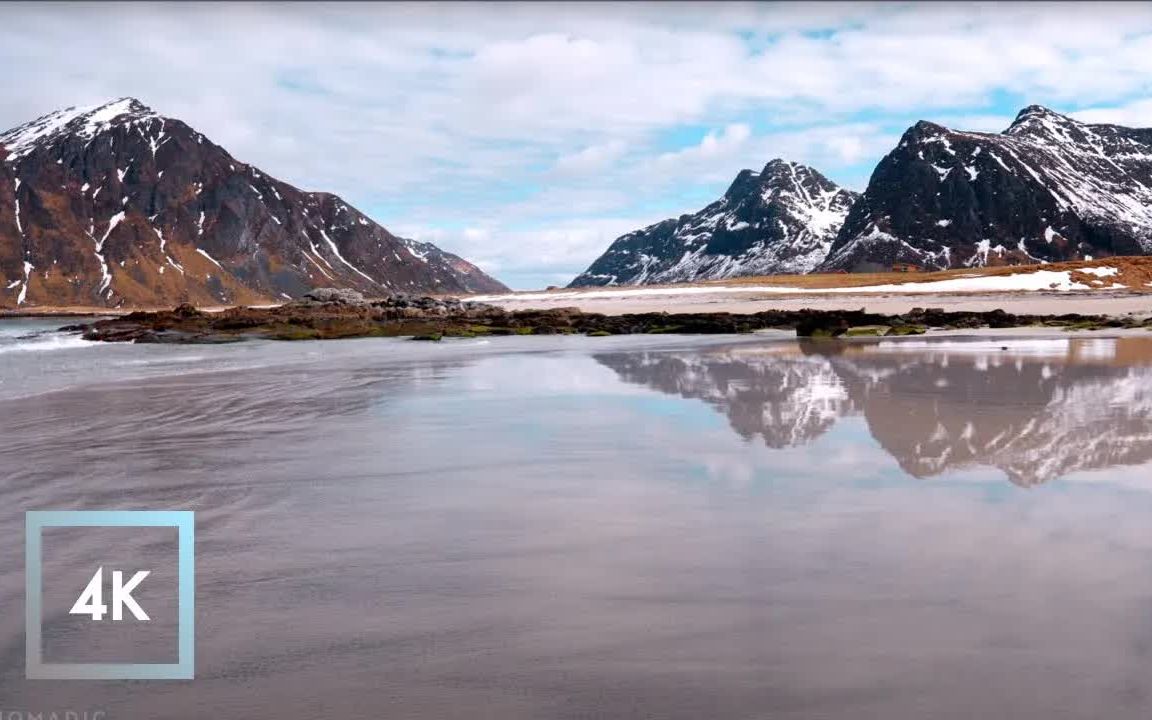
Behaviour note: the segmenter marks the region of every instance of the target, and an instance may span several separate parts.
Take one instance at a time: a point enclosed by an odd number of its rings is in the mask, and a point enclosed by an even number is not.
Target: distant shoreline
[[[666,312],[687,314],[724,313],[746,314],[774,310],[801,310],[842,311],[864,309],[872,313],[904,314],[918,307],[939,307],[955,312],[986,312],[997,309],[1027,315],[1091,314],[1117,317],[1152,315],[1152,256],[1102,258],[1098,260],[911,273],[899,272],[744,277],[667,285],[603,286],[453,296],[465,300],[476,300],[511,311],[575,307],[584,312],[611,315]],[[151,304],[114,308],[75,305],[0,307],[0,317],[118,317],[133,312],[164,312],[174,306]],[[199,306],[200,312],[217,313],[237,308],[266,309],[281,307],[284,303]]]
[[[68,317],[120,317],[135,312],[161,312],[172,309],[174,305],[162,306],[139,306],[115,308],[107,308],[95,306],[31,306],[18,309],[0,308],[0,320],[7,318]],[[217,313],[240,307],[255,308],[277,308],[281,304],[262,304],[260,305],[227,305],[198,307],[203,312]]]
[[[810,309],[824,311],[864,310],[875,313],[904,314],[918,307],[940,307],[949,311],[984,312],[1000,309],[1013,314],[1056,315],[1075,313],[1118,317],[1131,316],[1152,316],[1152,295],[1140,292],[1105,290],[1074,292],[1045,292],[1041,291],[984,293],[856,294],[821,295],[817,293],[780,296],[718,291],[691,295],[665,296],[660,295],[604,298],[585,298],[561,293],[548,300],[520,300],[513,297],[485,301],[508,310],[543,309],[554,307],[576,307],[583,311],[614,315],[653,312],[700,313],[753,313],[768,310],[791,310]]]
[[[660,312],[691,314],[722,313],[746,314],[771,310],[792,310],[807,309],[831,311],[864,309],[873,313],[904,314],[917,307],[939,307],[951,311],[985,312],[998,309],[1014,314],[1057,315],[1072,313],[1114,316],[1152,316],[1152,294],[1121,290],[1055,292],[1037,291],[984,293],[854,294],[823,295],[818,292],[783,296],[729,291],[719,287],[715,291],[689,295],[644,295],[603,298],[586,298],[570,292],[558,292],[547,299],[519,299],[514,295],[483,301],[510,311],[575,307],[584,312],[611,315]],[[124,316],[132,312],[161,312],[172,307],[144,307],[122,308],[36,306],[18,309],[0,309],[0,318],[71,317],[80,318]],[[201,312],[216,313],[244,306],[211,306],[198,308]],[[276,305],[246,306],[273,309]]]

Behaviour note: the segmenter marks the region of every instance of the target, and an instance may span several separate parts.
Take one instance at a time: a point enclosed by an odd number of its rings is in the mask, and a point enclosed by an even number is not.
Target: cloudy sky
[[[0,9],[0,57],[5,89],[0,125],[4,129],[59,108],[133,95],[164,115],[181,118],[247,162],[302,188],[335,191],[397,234],[431,241],[474,261],[517,289],[567,283],[622,232],[701,207],[720,195],[740,168],[759,168],[775,156],[808,163],[849,188],[863,189],[871,169],[910,124],[921,118],[964,129],[1001,131],[1021,107],[1035,102],[1089,120],[1152,127],[1152,4],[793,3],[756,5],[675,3],[485,4],[4,4]]]

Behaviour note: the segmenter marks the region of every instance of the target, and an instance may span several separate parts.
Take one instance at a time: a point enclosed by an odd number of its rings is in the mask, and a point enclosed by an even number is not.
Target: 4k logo
[[[124,572],[117,570],[112,572],[111,594],[112,602],[112,621],[123,621],[123,611],[126,606],[136,620],[147,622],[150,618],[133,597],[131,593],[149,575],[151,571],[137,571],[127,583],[123,583]],[[90,615],[93,621],[101,621],[107,612],[107,607],[103,602],[103,578],[104,568],[100,567],[95,573],[70,610],[70,614]]]
[[[30,679],[65,680],[189,680],[195,676],[195,556],[194,552],[195,518],[191,511],[41,511],[26,511],[25,558],[25,654],[25,676]],[[43,531],[47,528],[175,528],[178,542],[171,558],[177,576],[176,603],[176,662],[61,662],[46,659],[42,624],[45,620],[43,597],[46,578],[43,563],[44,548]],[[150,604],[156,596],[142,594],[143,587],[156,592],[149,584],[167,576],[172,567],[148,562],[159,573],[150,581],[153,571],[99,566],[77,596],[73,595],[80,580],[70,580],[63,601],[72,602],[70,614],[84,616],[93,622],[130,621],[116,627],[118,632],[132,633],[137,623],[153,621],[137,597]],[[167,624],[165,612],[159,606],[151,608],[156,612],[156,623]]]

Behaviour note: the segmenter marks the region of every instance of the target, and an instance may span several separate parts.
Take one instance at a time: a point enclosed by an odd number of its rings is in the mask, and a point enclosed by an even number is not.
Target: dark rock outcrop
[[[371,301],[323,291],[277,307],[234,307],[221,312],[202,312],[185,303],[170,311],[152,312],[136,311],[119,318],[101,320],[88,325],[68,326],[90,340],[185,343],[209,343],[253,339],[303,340],[359,337],[581,334],[595,336],[637,334],[734,334],[766,329],[794,329],[800,337],[833,337],[845,334],[850,328],[887,328],[883,334],[916,334],[928,327],[1008,327],[1036,325],[1055,327],[1135,327],[1144,322],[1132,316],[1120,319],[1103,316],[1064,315],[1060,316],[1013,315],[1000,310],[985,312],[947,312],[937,309],[917,309],[902,315],[883,315],[864,311],[770,310],[752,314],[712,313],[651,313],[612,315],[584,312],[575,307],[513,311],[484,303],[451,298],[397,294]]]
[[[304,294],[302,300],[314,302],[319,304],[330,303],[364,306],[370,303],[360,292],[351,289],[331,288],[317,288]]]

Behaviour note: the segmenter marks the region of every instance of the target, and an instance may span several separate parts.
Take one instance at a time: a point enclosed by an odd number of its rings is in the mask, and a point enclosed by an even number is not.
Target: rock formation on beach
[[[189,304],[158,312],[136,311],[123,316],[65,328],[83,333],[90,341],[199,344],[259,339],[291,340],[410,336],[423,339],[504,335],[583,334],[595,336],[637,334],[704,334],[747,333],[764,329],[789,329],[799,336],[833,340],[838,337],[922,334],[930,327],[950,328],[1009,327],[1040,325],[1050,327],[1152,327],[1152,320],[1071,314],[1056,316],[1016,315],[999,310],[983,312],[951,312],[936,308],[917,308],[897,316],[854,310],[767,310],[751,314],[658,312],[612,315],[584,312],[575,307],[512,311],[482,302],[399,293],[369,299],[350,289],[321,288],[283,305],[266,307],[233,307],[220,312],[203,312]]]

